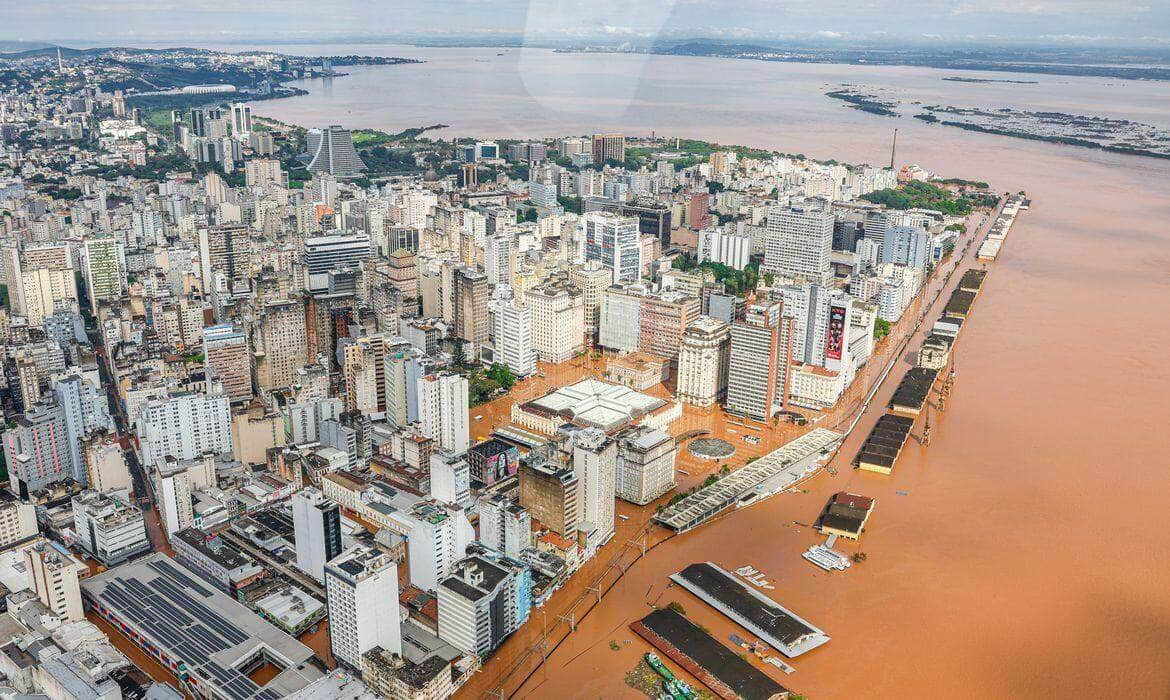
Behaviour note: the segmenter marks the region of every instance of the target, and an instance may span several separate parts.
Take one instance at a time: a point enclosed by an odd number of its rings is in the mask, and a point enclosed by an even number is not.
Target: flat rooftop
[[[716,640],[682,615],[668,608],[660,608],[630,626],[644,637],[646,632],[673,647],[674,653],[663,651],[675,661],[686,668],[688,661],[706,672],[718,682],[726,686],[739,697],[749,700],[766,700],[770,698],[788,696],[788,690],[753,666],[731,649]],[[676,654],[686,658],[682,659],[675,658]]]
[[[939,368],[914,367],[905,374],[899,383],[889,403],[889,407],[915,413],[921,410],[939,373]]]
[[[854,465],[868,464],[891,469],[906,441],[914,421],[911,417],[886,414],[881,417],[870,432],[854,460]]]
[[[201,582],[197,575],[159,552],[133,562],[120,565],[81,582],[83,595],[99,613],[110,616],[126,625],[178,664],[201,685],[214,688],[217,695],[232,700],[277,700],[304,688],[324,674],[312,661],[312,650],[265,621],[237,601]],[[259,655],[282,667],[279,673],[261,688],[247,676],[249,665]]]
[[[763,595],[753,590],[726,571],[711,562],[693,564],[670,577],[675,582],[791,658],[811,650],[829,641],[829,637],[822,631]]]

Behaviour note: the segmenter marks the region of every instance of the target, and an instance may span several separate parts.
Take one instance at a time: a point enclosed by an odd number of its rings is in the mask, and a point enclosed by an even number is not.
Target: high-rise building
[[[24,563],[32,590],[40,601],[50,612],[66,621],[76,622],[85,619],[79,583],[79,574],[74,561],[62,551],[47,541],[43,541],[37,545],[24,550]]]
[[[831,211],[810,206],[775,208],[768,214],[765,259],[760,269],[796,280],[825,284],[831,280],[833,275],[830,260],[832,249],[834,217]]]
[[[245,332],[228,323],[203,328],[204,365],[209,377],[219,379],[230,402],[234,403],[247,402],[253,398],[251,374],[251,364],[252,360]]]
[[[471,345],[467,350],[470,357],[478,355],[479,349],[489,340],[489,317],[488,313],[489,285],[486,275],[466,266],[458,266],[451,270],[451,276],[452,332],[455,337],[463,340]],[[445,272],[450,267],[444,266]]]
[[[304,303],[298,300],[283,300],[265,303],[253,327],[253,359],[255,363],[257,384],[260,389],[267,390],[293,386],[297,381],[301,369],[309,363],[307,348],[307,332]]]
[[[251,266],[252,244],[248,227],[236,224],[223,224],[209,227],[200,227],[199,234],[201,265],[201,276],[205,289],[209,290],[214,287],[217,275],[222,275],[226,282],[229,290],[240,287],[246,288]]]
[[[405,515],[409,531],[407,539],[410,582],[424,591],[434,591],[442,580],[450,576],[457,562],[465,557],[467,548],[474,538],[474,531],[463,509],[431,500],[426,500],[415,505],[410,513]]]
[[[601,301],[604,290],[613,283],[612,271],[604,266],[598,260],[593,260],[581,265],[571,267],[568,272],[568,279],[571,284],[581,290],[582,294],[584,321],[584,330],[587,343],[591,346],[597,342],[600,320]]]
[[[726,396],[730,351],[730,328],[728,324],[709,316],[701,316],[687,326],[680,343],[677,373],[677,395],[680,401],[701,407],[710,406],[722,400]]]
[[[586,547],[594,551],[613,537],[615,529],[615,497],[617,458],[617,446],[614,440],[599,429],[587,428],[576,432],[573,436],[572,459],[574,471],[577,477],[579,514],[578,530],[586,530],[588,537]]]
[[[620,433],[617,437],[618,450],[615,483],[615,496],[632,503],[646,505],[675,487],[675,461],[677,450],[674,438],[663,430],[646,426],[634,426]]]
[[[458,454],[464,454],[469,446],[468,380],[452,371],[420,377],[417,384],[419,407],[419,420],[423,434],[435,440],[440,448]]]
[[[575,537],[580,517],[578,502],[578,478],[573,468],[537,459],[529,459],[521,464],[519,471],[520,502],[529,512],[531,517],[559,535],[566,537]]]
[[[486,656],[519,626],[514,591],[516,580],[512,571],[483,557],[473,556],[459,562],[452,574],[439,585],[437,593],[438,603],[438,633],[440,638],[465,653]]]
[[[778,376],[784,364],[781,342],[782,304],[778,302],[754,304],[747,308],[744,320],[733,323],[731,327],[728,381],[726,406],[728,411],[759,420],[767,420],[774,415],[777,398],[784,387],[778,387]]]
[[[752,247],[751,235],[725,232],[718,228],[710,228],[700,231],[698,238],[698,246],[697,259],[699,263],[710,261],[740,270],[744,269],[749,264]]]
[[[506,292],[497,291],[497,297],[493,303],[493,344],[495,361],[506,365],[513,374],[519,377],[526,377],[536,372],[536,356],[533,346],[533,327],[532,312],[529,306],[517,303],[512,294],[510,289],[502,287]]]
[[[120,298],[123,287],[123,271],[125,266],[121,244],[115,238],[92,238],[86,240],[83,249],[84,270],[87,287],[87,295],[94,313],[101,302]]]
[[[598,261],[613,273],[613,282],[633,282],[641,279],[642,257],[642,249],[637,219],[633,217],[625,217],[605,212],[591,212],[583,217],[585,236],[585,259]]]
[[[284,186],[284,174],[280,162],[275,159],[250,159],[244,162],[245,178],[246,187],[263,187],[269,184]]]
[[[786,285],[780,289],[783,299],[784,317],[791,320],[791,338],[785,337],[783,342],[791,351],[791,361],[836,370],[850,365],[847,335],[851,317],[852,301],[844,292],[814,284]]]
[[[593,162],[598,163],[603,163],[607,161],[616,161],[624,163],[626,159],[625,137],[621,134],[595,134],[592,138],[592,146]]]
[[[923,229],[917,227],[903,226],[894,226],[886,231],[881,245],[880,262],[898,264],[920,269],[925,268],[930,260],[929,253],[929,247],[930,235]]]
[[[114,423],[109,412],[107,394],[80,374],[56,375],[51,383],[55,401],[65,414],[67,434],[70,445],[70,458],[73,478],[80,483],[86,483],[87,473],[82,452],[82,441],[97,433],[114,429]]]
[[[232,454],[233,450],[229,404],[227,396],[222,393],[179,392],[171,394],[165,398],[148,401],[141,409],[136,421],[142,464],[149,468],[164,465],[169,457],[175,460],[191,460],[202,457],[205,453],[220,454]]]
[[[531,546],[532,537],[531,518],[527,510],[502,494],[490,494],[482,497],[477,503],[476,510],[479,517],[479,540],[486,546],[512,559],[518,559],[520,551]]]
[[[3,432],[4,454],[10,481],[10,491],[22,498],[28,498],[29,494],[46,486],[73,477],[71,449],[64,411],[57,405],[38,404],[15,419],[14,424]]]
[[[430,482],[430,496],[439,502],[462,507],[469,506],[471,501],[469,465],[464,457],[465,453],[457,454],[440,448],[429,456]]]
[[[665,358],[673,364],[677,359],[683,333],[688,325],[701,314],[701,299],[679,291],[652,293],[640,285],[627,286],[614,286],[605,290],[602,296],[600,346],[620,351],[639,351]]]
[[[324,571],[326,563],[339,556],[342,549],[339,506],[328,499],[317,488],[307,487],[294,494],[291,500],[292,505],[297,567],[320,581],[324,581]]]
[[[246,139],[248,135],[252,130],[252,118],[251,105],[244,103],[234,103],[231,108],[232,129],[233,135],[237,140]]]
[[[307,148],[310,159],[307,169],[313,173],[325,173],[343,177],[356,175],[367,168],[354,148],[351,131],[336,125],[320,129],[309,129],[306,135]]]
[[[131,490],[133,486],[120,441],[114,433],[98,433],[83,442],[82,450],[86,473],[86,482],[90,488],[99,493],[107,493],[120,490]]]
[[[397,565],[391,557],[380,550],[359,545],[349,549],[325,565],[325,584],[330,630],[331,653],[338,662],[352,669],[361,671],[362,655],[377,646],[395,653],[402,654],[402,638],[400,624]]]
[[[525,296],[525,302],[531,311],[532,325],[532,346],[539,360],[551,363],[561,363],[584,351],[585,326],[584,309],[584,297],[580,289],[561,278],[556,278],[529,290]]]

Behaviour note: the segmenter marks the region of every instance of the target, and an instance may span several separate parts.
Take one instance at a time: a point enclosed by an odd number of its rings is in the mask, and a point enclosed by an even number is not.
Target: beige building
[[[579,520],[578,499],[578,480],[572,468],[551,462],[524,462],[519,469],[520,504],[529,511],[531,518],[557,534],[570,538],[575,538]]]
[[[257,384],[263,391],[292,386],[296,382],[299,370],[308,364],[306,319],[304,305],[299,301],[288,300],[264,305],[254,331],[253,354],[256,370]]]
[[[79,621],[84,619],[78,572],[74,560],[57,550],[46,540],[24,551],[25,567],[28,573],[31,588],[38,598],[52,613],[68,621]]]
[[[83,445],[83,456],[90,488],[100,493],[107,493],[117,490],[134,488],[118,437],[108,433],[99,433],[85,441]]]
[[[568,274],[570,283],[582,291],[583,299],[584,321],[584,331],[588,342],[591,346],[596,343],[600,320],[601,301],[604,290],[613,283],[612,270],[603,266],[599,261],[591,260],[582,265],[570,268]]]
[[[585,327],[584,312],[584,296],[581,290],[563,278],[556,278],[527,291],[525,299],[532,313],[532,347],[540,361],[555,363],[565,362],[584,350]]]
[[[667,380],[669,373],[669,363],[663,358],[643,352],[635,352],[611,358],[607,361],[606,378],[613,382],[639,391],[651,388]]]
[[[30,503],[20,501],[6,491],[2,491],[0,495],[0,550],[5,550],[17,544],[35,537],[39,531],[34,506]]]
[[[362,655],[362,680],[369,688],[380,696],[389,700],[446,700],[456,689],[451,670],[451,664],[438,655],[433,655],[416,664],[377,645]]]
[[[703,407],[710,406],[722,400],[726,396],[729,365],[730,343],[730,327],[724,322],[709,316],[701,316],[686,327],[681,340],[676,378],[676,395],[681,402]]]

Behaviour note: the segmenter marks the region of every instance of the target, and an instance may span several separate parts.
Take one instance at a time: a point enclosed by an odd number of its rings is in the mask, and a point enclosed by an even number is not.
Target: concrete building
[[[834,217],[831,211],[810,206],[795,206],[775,209],[768,214],[765,259],[760,272],[768,271],[791,279],[825,284],[832,279],[831,257],[834,222]]]
[[[675,461],[677,450],[674,438],[663,430],[637,425],[617,435],[617,460],[615,482],[615,495],[623,500],[640,505],[646,505],[672,489],[675,484]]]
[[[88,486],[99,493],[108,493],[112,491],[131,490],[133,486],[122,448],[117,436],[111,433],[99,433],[84,441],[82,450]]]
[[[532,540],[531,517],[527,510],[507,497],[499,494],[490,494],[480,498],[475,510],[479,516],[479,539],[485,546],[512,559],[518,559],[522,550],[531,546]]]
[[[0,492],[0,551],[4,551],[17,545],[32,539],[39,533],[39,527],[37,522],[35,508],[31,503],[25,502],[6,492]]]
[[[441,448],[431,454],[429,459],[430,477],[430,496],[438,501],[461,507],[470,506],[471,500],[469,467],[465,458],[466,452],[457,454]]]
[[[600,261],[592,260],[581,265],[569,267],[568,278],[571,285],[580,290],[582,294],[584,331],[587,344],[592,345],[596,343],[600,324],[602,294],[613,282],[612,271],[602,265]]]
[[[482,557],[476,556],[459,561],[452,574],[438,586],[438,636],[464,653],[485,656],[500,645],[518,626],[514,597],[515,576],[511,571]]]
[[[507,366],[512,373],[518,377],[527,377],[536,372],[536,355],[533,348],[533,329],[532,312],[529,306],[517,303],[509,289],[506,293],[497,292],[497,298],[493,303],[493,332],[492,337],[495,361]]]
[[[699,298],[675,291],[653,293],[641,286],[612,286],[603,293],[601,319],[600,346],[619,351],[641,351],[665,358],[672,366],[676,363],[683,334],[687,326],[701,314],[701,303]]]
[[[434,591],[442,580],[450,575],[456,563],[466,556],[467,545],[474,540],[474,531],[465,513],[461,508],[428,500],[417,503],[408,514],[403,514],[403,526],[407,531],[408,556],[411,583],[425,591]]]
[[[15,419],[14,424],[3,433],[4,453],[10,481],[9,489],[20,498],[28,498],[29,494],[50,484],[73,477],[71,449],[64,411],[59,406],[39,404]]]
[[[151,549],[151,544],[147,536],[143,514],[139,508],[118,498],[87,490],[72,498],[72,508],[78,544],[92,557],[109,567]]]
[[[258,386],[262,391],[293,386],[298,380],[300,370],[309,363],[307,329],[304,303],[293,300],[266,302],[254,324],[252,348]]]
[[[221,324],[204,328],[202,333],[205,368],[209,375],[219,380],[228,398],[231,403],[247,403],[253,398],[251,371],[252,359],[245,333],[231,324]]]
[[[340,506],[325,497],[318,488],[306,487],[291,497],[297,568],[311,575],[319,581],[323,581],[325,564],[342,553]]]
[[[435,440],[440,448],[458,454],[464,454],[470,446],[469,432],[468,379],[455,373],[446,372],[422,377],[417,382],[419,408],[418,417],[423,434]]]
[[[559,278],[533,288],[525,296],[526,304],[531,311],[532,325],[532,345],[538,359],[550,363],[563,363],[585,350],[585,317],[584,296],[580,289]]]
[[[125,269],[124,254],[121,244],[114,237],[86,239],[83,248],[83,265],[84,275],[87,286],[87,297],[90,302],[92,311],[96,313],[96,309],[101,302],[114,300],[121,296],[124,278],[122,273]]]
[[[231,418],[227,396],[221,393],[207,394],[192,392],[171,393],[165,398],[148,401],[142,408],[137,418],[137,430],[143,466],[150,468],[164,465],[168,457],[177,460],[193,460],[207,453],[232,454]]]
[[[331,653],[338,662],[360,672],[362,664],[362,655],[376,646],[401,655],[402,641],[400,623],[397,566],[390,556],[374,548],[355,546],[325,565],[325,582],[330,630]]]
[[[625,139],[624,134],[612,133],[610,134],[593,134],[591,143],[593,162],[599,164],[611,161],[625,162]]]
[[[620,216],[606,212],[590,212],[583,217],[584,235],[584,252],[586,261],[597,261],[605,268],[612,271],[612,282],[635,282],[641,278],[642,262],[642,249],[637,218]]]
[[[30,587],[40,601],[50,612],[67,621],[79,621],[85,618],[79,584],[78,572],[72,560],[47,542],[43,542],[24,550],[24,565],[29,577]]]
[[[727,398],[726,406],[728,411],[759,420],[767,420],[774,415],[778,398],[785,387],[777,379],[787,367],[781,342],[782,304],[777,302],[749,306],[744,320],[731,325]]]
[[[750,235],[744,234],[729,233],[717,228],[712,228],[699,231],[697,258],[698,262],[710,261],[740,270],[744,269],[749,264],[752,248],[752,240]]]
[[[710,406],[725,399],[730,361],[730,344],[731,330],[728,324],[709,316],[701,316],[687,326],[681,341],[676,378],[676,394],[680,401],[702,407]]]
[[[564,537],[575,538],[580,517],[578,503],[578,477],[571,467],[537,459],[530,459],[521,464],[519,471],[520,504],[528,510],[531,518],[539,522],[550,530]]]
[[[577,479],[580,519],[577,529],[587,531],[586,550],[594,551],[612,538],[615,530],[615,509],[617,454],[616,442],[598,428],[587,428],[573,434],[572,458],[573,469]]]
[[[313,173],[326,173],[340,177],[354,176],[367,169],[365,164],[354,149],[351,132],[337,125],[332,125],[323,129],[319,128],[309,129],[306,134],[307,153],[311,157],[306,169]]]

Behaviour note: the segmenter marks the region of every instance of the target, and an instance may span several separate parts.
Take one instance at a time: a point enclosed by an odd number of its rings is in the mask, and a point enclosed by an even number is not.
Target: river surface
[[[849,470],[853,447],[838,460],[839,476],[821,475],[801,495],[784,494],[669,541],[636,565],[522,691],[524,697],[624,697],[632,692],[621,680],[646,647],[639,641],[612,652],[608,640],[635,638],[624,625],[646,613],[648,601],[678,599],[723,641],[734,628],[708,607],[674,588],[662,595],[668,575],[695,561],[711,560],[731,569],[750,563],[776,582],[770,596],[828,632],[831,642],[793,662],[797,673],[776,679],[813,698],[1169,697],[1170,688],[1170,531],[1161,521],[1170,511],[1170,309],[1170,162],[989,135],[861,113],[822,95],[842,83],[895,90],[905,101],[1059,111],[1124,118],[1170,128],[1170,83],[962,72],[963,77],[1036,80],[1036,85],[942,81],[957,72],[915,68],[813,65],[659,56],[556,54],[549,51],[351,46],[279,47],[274,50],[303,53],[375,53],[423,58],[421,65],[346,68],[350,76],[302,83],[311,95],[256,104],[256,113],[308,126],[334,124],[395,130],[438,123],[452,125],[437,136],[523,137],[617,130],[736,143],[853,162],[888,163],[892,129],[899,127],[897,163],[915,163],[944,175],[986,180],[1001,190],[1027,190],[1035,205],[1017,221],[957,346],[957,386],[927,448],[911,442],[891,477]],[[798,557],[818,537],[792,522],[812,522],[830,493],[844,489],[878,498],[860,547],[869,558],[846,573],[825,574]]]

